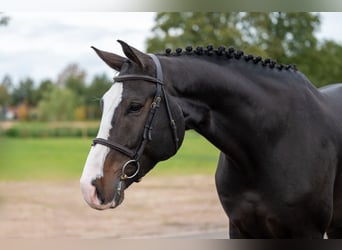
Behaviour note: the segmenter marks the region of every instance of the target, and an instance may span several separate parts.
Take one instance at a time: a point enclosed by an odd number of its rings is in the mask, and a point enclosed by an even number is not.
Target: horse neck
[[[265,138],[276,141],[279,135],[273,131],[283,125],[281,115],[284,110],[289,108],[285,100],[287,93],[291,94],[294,88],[299,88],[300,84],[296,87],[292,85],[293,80],[289,78],[298,78],[305,86],[309,83],[300,73],[287,70],[280,71],[276,69],[265,69],[258,65],[235,60],[225,61],[219,63],[202,59],[179,56],[174,57],[160,57],[169,93],[181,107],[184,115],[187,129],[194,129],[202,135],[223,152],[237,160],[248,161],[248,157],[253,157],[250,152],[256,152],[264,142]],[[267,135],[260,136],[261,133],[267,133]]]

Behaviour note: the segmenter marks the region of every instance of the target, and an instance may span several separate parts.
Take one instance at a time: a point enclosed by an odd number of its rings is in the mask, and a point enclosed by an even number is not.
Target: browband
[[[132,80],[144,80],[150,82],[159,84],[164,85],[162,79],[158,79],[154,77],[143,75],[133,74],[129,74],[127,75],[120,75],[113,78],[115,82],[127,81]]]

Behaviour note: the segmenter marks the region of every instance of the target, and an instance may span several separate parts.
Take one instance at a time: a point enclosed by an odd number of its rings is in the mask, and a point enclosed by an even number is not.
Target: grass
[[[81,175],[86,158],[90,148],[91,139],[77,138],[43,138],[39,139],[29,138],[14,138],[0,137],[0,180],[43,180],[78,179]],[[153,169],[149,175],[180,175],[203,174],[214,174],[218,157],[218,150],[215,148],[201,136],[193,132],[187,132],[185,140],[180,150],[175,156],[168,160],[160,163]]]
[[[158,163],[156,167],[152,170],[151,175],[168,174],[175,174],[173,175],[182,174],[214,174],[216,169],[219,153],[219,151],[204,138],[198,134],[192,131],[188,131],[181,147],[175,156],[165,161]]]
[[[80,174],[87,152],[87,147],[89,151],[90,141],[82,139],[73,139],[65,138],[61,139],[57,138],[53,139],[33,139],[1,138],[0,155],[0,179],[11,180],[40,179],[50,179],[73,178]]]
[[[37,138],[60,137],[95,137],[97,133],[98,127],[98,121],[88,121],[86,122],[29,122],[24,122],[0,123],[0,134],[5,135],[12,138]]]

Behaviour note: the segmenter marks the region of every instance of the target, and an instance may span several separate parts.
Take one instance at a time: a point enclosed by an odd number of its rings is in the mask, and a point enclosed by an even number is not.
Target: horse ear
[[[116,71],[120,71],[123,64],[126,60],[125,58],[110,52],[102,51],[92,46],[91,47],[104,62],[110,67],[116,70]]]
[[[135,48],[128,45],[128,44],[121,40],[117,40],[121,45],[124,53],[128,58],[137,64],[143,69],[145,68],[146,64],[150,58],[149,56]]]

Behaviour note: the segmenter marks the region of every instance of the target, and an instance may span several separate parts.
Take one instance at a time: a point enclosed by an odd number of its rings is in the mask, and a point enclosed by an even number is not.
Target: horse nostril
[[[99,180],[97,179],[93,180],[91,183],[95,188],[95,190],[97,197],[101,204],[104,204],[105,203],[105,199],[103,193],[103,191],[100,184],[99,185]]]
[[[101,205],[105,203],[105,199],[104,198],[102,194],[101,196],[101,194],[97,188],[96,189],[96,194],[101,204]]]
[[[91,181],[91,185],[95,186],[95,188],[97,184],[96,183],[96,179],[95,179]]]

